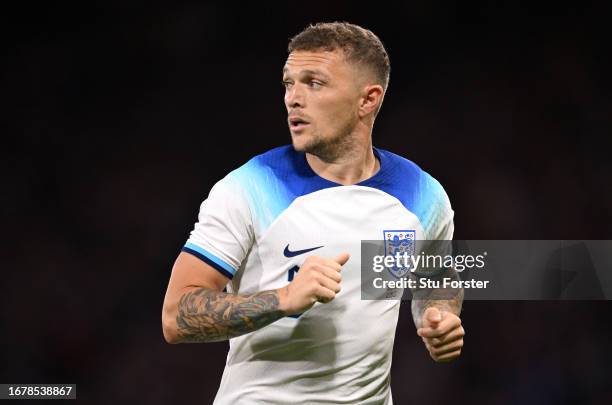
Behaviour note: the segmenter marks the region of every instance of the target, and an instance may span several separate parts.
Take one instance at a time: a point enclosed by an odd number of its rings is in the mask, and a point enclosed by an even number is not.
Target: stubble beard
[[[294,141],[293,145],[295,150],[299,152],[303,152],[311,154],[326,162],[334,162],[339,160],[339,158],[344,156],[351,152],[354,146],[353,131],[355,127],[355,123],[351,122],[347,122],[336,134],[330,137],[324,136],[319,132],[315,132],[311,135],[311,139],[301,147],[297,148]]]

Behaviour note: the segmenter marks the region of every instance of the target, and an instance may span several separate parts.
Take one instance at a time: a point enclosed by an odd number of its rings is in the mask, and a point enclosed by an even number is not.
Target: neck
[[[332,158],[324,158],[310,153],[306,153],[306,158],[308,163],[314,172],[321,177],[333,182],[345,185],[350,185],[358,183],[372,177],[380,169],[380,164],[374,155],[372,146],[371,135],[369,134],[365,139],[355,140],[343,150],[341,154]]]

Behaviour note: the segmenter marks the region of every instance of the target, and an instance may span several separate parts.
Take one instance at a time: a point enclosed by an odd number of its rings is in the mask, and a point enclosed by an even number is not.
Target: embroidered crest
[[[402,256],[402,260],[399,266],[397,262],[392,267],[388,267],[390,274],[397,278],[400,278],[407,274],[412,269],[413,265],[411,258],[415,252],[415,248],[416,230],[383,230],[384,236],[385,256],[392,256],[395,258],[398,253]],[[410,258],[404,262],[404,254],[405,254]]]

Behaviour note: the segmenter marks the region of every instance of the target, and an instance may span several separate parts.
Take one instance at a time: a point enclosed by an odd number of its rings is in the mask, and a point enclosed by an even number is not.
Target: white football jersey
[[[228,292],[246,294],[280,288],[288,284],[299,267],[309,255],[332,258],[346,251],[352,256],[342,269],[341,292],[328,304],[317,303],[309,310],[297,317],[286,317],[256,331],[230,340],[230,349],[215,404],[391,404],[390,371],[394,339],[400,304],[399,300],[361,300],[360,245],[361,240],[383,240],[385,230],[415,230],[416,239],[451,240],[453,231],[453,212],[444,189],[436,180],[410,161],[384,150],[374,148],[381,168],[373,177],[355,185],[343,186],[320,177],[309,167],[304,153],[297,152],[290,146],[284,146],[255,157],[217,183],[201,206],[199,218],[183,250],[198,257],[231,279],[227,287]]]

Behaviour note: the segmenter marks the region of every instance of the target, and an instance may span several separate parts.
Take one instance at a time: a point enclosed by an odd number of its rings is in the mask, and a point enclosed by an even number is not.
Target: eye
[[[285,89],[289,89],[292,85],[293,83],[290,81],[282,81],[282,84]]]
[[[309,82],[308,81],[308,86],[312,88],[317,89],[321,87],[323,83],[313,80]]]

